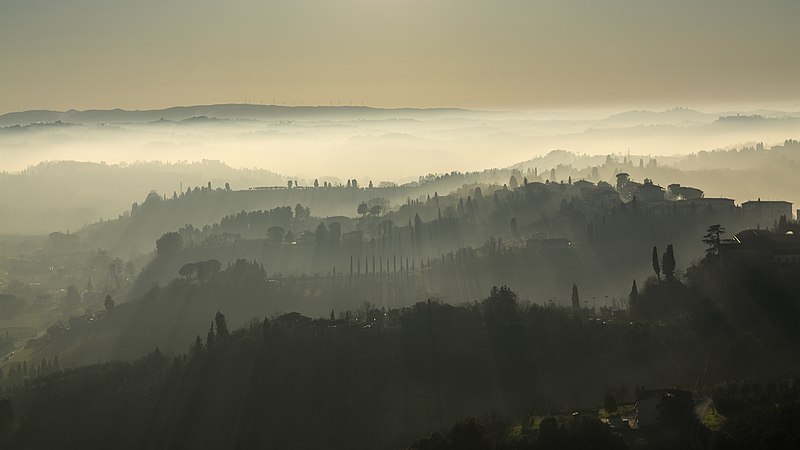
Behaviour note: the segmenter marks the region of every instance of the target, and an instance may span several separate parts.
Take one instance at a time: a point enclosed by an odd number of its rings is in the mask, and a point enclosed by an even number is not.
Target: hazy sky
[[[134,0],[0,0],[0,113],[24,109],[157,108],[175,105],[235,102],[309,104],[351,103],[378,106],[455,106],[485,108],[568,108],[588,106],[662,106],[752,103],[796,103],[800,97],[800,0],[589,0],[523,1],[501,0]]]

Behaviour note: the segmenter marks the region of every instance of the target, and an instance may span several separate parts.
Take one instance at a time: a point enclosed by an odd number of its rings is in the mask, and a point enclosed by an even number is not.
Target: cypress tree
[[[225,316],[218,310],[215,316],[215,323],[216,327],[217,337],[220,341],[224,340],[229,337],[229,333],[226,322]]]
[[[202,340],[198,334],[196,337],[194,348],[194,350],[197,354],[198,353],[202,351],[204,347],[203,346]]]
[[[658,253],[657,248],[655,245],[653,248],[652,257],[652,261],[653,269],[657,276],[660,281],[661,279],[661,269],[659,263]]]
[[[673,251],[673,245],[669,244],[667,247],[662,259],[662,268],[666,278],[670,280],[674,279],[674,276],[676,268],[676,264]]]
[[[207,335],[206,344],[206,348],[212,348],[215,342],[214,325],[212,321]]]
[[[572,301],[572,308],[576,310],[580,309],[580,302],[578,290],[577,285],[573,282],[571,299]]]

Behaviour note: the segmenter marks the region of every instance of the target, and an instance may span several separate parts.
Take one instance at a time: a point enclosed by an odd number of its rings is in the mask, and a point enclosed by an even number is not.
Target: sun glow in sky
[[[365,104],[375,106],[454,106],[480,108],[557,108],[629,105],[696,105],[706,103],[796,102],[800,97],[800,2],[793,0],[738,1],[570,0],[549,1],[413,0],[232,0],[228,1],[188,0],[130,1],[110,0],[4,0],[0,5],[0,113],[24,109],[157,108],[175,105],[240,102],[290,104]]]

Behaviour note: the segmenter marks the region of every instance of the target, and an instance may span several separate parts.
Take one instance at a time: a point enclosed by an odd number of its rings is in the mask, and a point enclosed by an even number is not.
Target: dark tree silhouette
[[[216,330],[217,338],[221,341],[226,339],[229,337],[229,333],[226,321],[225,315],[218,311],[215,316],[214,322],[216,326]]]
[[[115,308],[115,303],[111,295],[106,295],[104,302],[104,306],[105,310],[109,311]]]
[[[206,347],[210,349],[211,348],[213,347],[215,342],[214,323],[212,322],[208,331],[206,341]]]
[[[668,280],[674,279],[675,272],[676,268],[676,264],[673,251],[673,245],[669,244],[667,247],[662,259],[662,269],[665,276]]]
[[[657,247],[653,246],[652,257],[652,263],[653,269],[657,276],[660,281],[661,278],[661,268],[659,264],[659,259],[658,254]]]
[[[369,211],[369,208],[366,202],[363,202],[358,205],[357,212],[359,214],[364,218]]]
[[[179,233],[175,232],[169,232],[162,235],[156,242],[156,252],[158,256],[171,256],[177,254],[183,246],[182,239]]]
[[[295,205],[294,214],[294,218],[295,222],[303,222],[309,219],[311,216],[310,207],[304,207],[299,203]]]
[[[577,284],[573,283],[572,288],[571,300],[572,302],[572,308],[577,310],[580,309],[580,301]]]
[[[491,448],[487,437],[487,432],[485,426],[473,417],[456,423],[452,428],[449,434],[449,439],[452,449],[471,450],[488,450]]]
[[[197,269],[197,278],[201,283],[205,283],[213,274],[217,273],[221,270],[222,266],[221,262],[215,259],[211,259],[203,262],[196,263]]]
[[[517,178],[513,175],[512,175],[509,180],[508,187],[511,189],[515,189],[519,186]]]
[[[639,295],[637,284],[635,278],[632,283],[631,290],[629,296],[629,307],[632,314],[636,316],[640,316],[644,314],[643,307]]]
[[[275,225],[268,228],[267,233],[267,239],[269,243],[274,244],[279,244],[283,241],[285,230],[283,227]]]
[[[182,266],[179,270],[179,275],[187,279],[192,277],[198,269],[197,263],[187,263]]]
[[[195,341],[193,348],[193,352],[196,354],[197,353],[201,353],[204,348],[202,340],[199,335],[197,335]]]
[[[726,232],[725,228],[718,224],[714,224],[707,227],[707,232],[704,236],[702,240],[709,247],[705,250],[707,255],[718,255],[721,241],[721,235]]]

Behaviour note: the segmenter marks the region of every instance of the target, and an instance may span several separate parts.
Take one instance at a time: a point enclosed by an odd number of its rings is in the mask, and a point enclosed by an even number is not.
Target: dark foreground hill
[[[10,389],[11,401],[0,404],[0,427],[5,435],[3,448],[293,448],[371,449],[404,447],[434,431],[446,429],[465,417],[480,417],[493,409],[517,422],[531,414],[594,406],[610,393],[621,401],[629,401],[641,386],[709,387],[730,379],[770,380],[797,373],[797,346],[800,338],[793,324],[799,321],[796,272],[784,267],[753,268],[754,261],[738,263],[710,257],[689,272],[686,283],[673,278],[648,282],[643,292],[632,292],[633,308],[630,315],[602,316],[582,308],[569,309],[522,304],[508,287],[495,288],[483,302],[454,306],[428,300],[404,309],[381,310],[366,305],[358,310],[314,320],[295,313],[251,322],[247,327],[229,333],[225,315],[207,313],[211,326],[197,327],[195,343],[186,342],[187,355],[166,354],[157,349],[135,363],[115,362],[68,370],[28,380]],[[228,306],[235,311],[237,299],[252,295],[246,288],[258,266],[244,265],[240,272],[222,273],[230,286],[240,285]],[[129,314],[129,335],[152,343],[153,330]],[[162,313],[193,310],[191,302],[171,304],[163,297]],[[753,416],[745,411],[731,421],[739,437]],[[785,422],[795,411],[789,403],[774,416]],[[192,288],[215,296],[213,287],[196,285]],[[774,436],[772,442],[784,442],[792,436]]]

